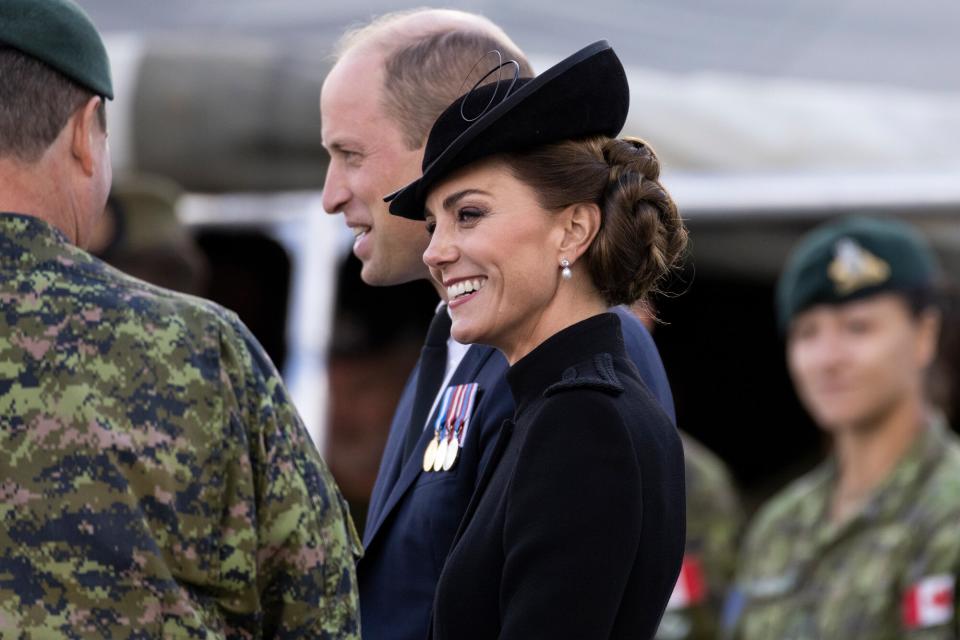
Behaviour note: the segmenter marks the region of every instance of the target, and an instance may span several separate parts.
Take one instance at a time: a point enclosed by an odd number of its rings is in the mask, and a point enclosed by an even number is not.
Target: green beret
[[[189,238],[186,228],[180,223],[176,213],[177,203],[182,194],[180,187],[175,183],[161,176],[141,174],[137,175],[126,175],[120,174],[113,180],[109,199],[120,206],[121,211],[116,213],[124,216],[124,232],[122,242],[122,249],[133,252],[160,246],[176,246]]]
[[[103,42],[95,26],[85,12],[71,0],[0,0],[0,44],[16,49],[29,56],[43,62],[93,93],[110,99],[114,97],[108,56]]]
[[[895,220],[852,217],[820,226],[804,237],[792,252],[778,283],[776,295],[779,327],[784,332],[796,314],[816,304],[837,304],[887,291],[912,292],[930,291],[934,287],[938,271],[936,259],[928,243],[913,227]]]

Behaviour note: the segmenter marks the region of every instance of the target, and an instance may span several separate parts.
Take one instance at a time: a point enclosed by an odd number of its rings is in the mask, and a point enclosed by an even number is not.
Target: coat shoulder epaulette
[[[599,353],[588,359],[568,368],[563,372],[561,380],[549,386],[544,392],[544,396],[548,397],[564,391],[576,389],[594,389],[606,392],[612,395],[617,395],[623,392],[624,388],[617,375],[614,367],[612,354],[607,353]]]

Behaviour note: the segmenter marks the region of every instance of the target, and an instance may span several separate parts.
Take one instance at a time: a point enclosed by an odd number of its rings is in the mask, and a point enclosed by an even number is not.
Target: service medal
[[[424,453],[423,462],[423,467],[424,471],[428,472],[432,470],[436,458],[437,450],[439,445],[438,438],[435,436],[429,443]]]
[[[433,471],[438,472],[442,470],[447,454],[448,444],[446,438],[439,443],[439,444],[436,450],[433,465]]]
[[[452,469],[457,459],[460,446],[455,436],[454,438],[450,440],[446,452],[445,458],[442,467],[444,471],[448,471]]]
[[[423,471],[428,472],[436,470],[439,471],[436,467],[438,450],[440,446],[445,440],[445,430],[444,425],[448,416],[454,389],[449,387],[443,395],[434,428],[434,437],[429,444],[424,454],[423,465]],[[440,457],[441,465],[444,458]]]

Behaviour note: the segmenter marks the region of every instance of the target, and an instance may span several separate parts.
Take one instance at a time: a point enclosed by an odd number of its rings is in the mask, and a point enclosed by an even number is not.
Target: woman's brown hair
[[[672,198],[659,181],[660,166],[654,150],[642,139],[629,137],[614,139],[599,136],[543,146],[528,152],[507,155],[504,159],[515,177],[534,189],[543,208],[554,211],[582,202],[596,203],[601,210],[601,227],[584,256],[593,282],[609,306],[632,303],[659,289],[658,285],[677,264],[687,245],[687,231]]]

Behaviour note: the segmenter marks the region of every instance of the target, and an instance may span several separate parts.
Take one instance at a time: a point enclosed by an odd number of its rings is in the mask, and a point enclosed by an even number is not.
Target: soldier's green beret
[[[852,217],[822,225],[805,236],[791,253],[777,286],[777,310],[780,329],[784,332],[796,314],[816,304],[837,304],[887,291],[910,293],[930,291],[934,288],[938,270],[936,259],[927,241],[911,226],[895,220]]]
[[[152,247],[167,246],[176,246],[188,238],[188,231],[178,220],[176,212],[177,202],[182,194],[180,187],[173,182],[160,176],[142,174],[136,175],[118,174],[113,181],[110,196],[110,201],[119,205],[124,219],[124,231],[121,249],[135,253]]]
[[[0,0],[0,45],[16,49],[29,56],[43,62],[93,93],[110,99],[114,97],[108,56],[103,42],[95,26],[85,12],[71,0]]]

